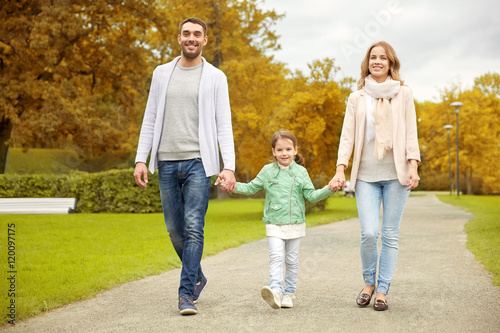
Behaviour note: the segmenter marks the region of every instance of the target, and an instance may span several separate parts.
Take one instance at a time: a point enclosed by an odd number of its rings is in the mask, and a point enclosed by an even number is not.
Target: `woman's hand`
[[[414,189],[419,185],[419,181],[420,179],[418,175],[418,170],[417,161],[415,160],[410,160],[410,165],[409,172],[407,180],[407,186],[408,186],[407,190],[409,191]]]
[[[329,189],[334,192],[340,189],[344,190],[346,181],[344,172],[345,166],[341,165],[337,166],[337,171],[335,175],[329,183],[328,186]]]

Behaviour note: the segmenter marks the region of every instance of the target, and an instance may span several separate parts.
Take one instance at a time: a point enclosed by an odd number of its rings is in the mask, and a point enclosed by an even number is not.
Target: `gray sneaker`
[[[208,282],[206,277],[204,276],[203,276],[201,281],[198,282],[195,286],[195,288],[193,294],[193,303],[197,303],[199,299],[199,297],[201,293],[207,284]]]
[[[274,309],[278,309],[281,308],[281,298],[280,294],[276,291],[267,286],[264,286],[261,290],[261,295],[264,300]]]
[[[197,309],[193,303],[193,302],[190,296],[186,295],[181,295],[179,300],[179,304],[178,306],[181,314],[184,315],[190,315],[197,314]]]

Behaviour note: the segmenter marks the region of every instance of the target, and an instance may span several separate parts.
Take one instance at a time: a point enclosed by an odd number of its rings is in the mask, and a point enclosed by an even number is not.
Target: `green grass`
[[[492,272],[494,285],[500,286],[500,196],[475,196],[463,195],[459,197],[443,195],[436,196],[442,201],[463,209],[473,214],[474,218],[466,223],[464,228],[467,235],[467,241],[466,245],[475,256],[476,260],[480,261],[488,271]]]
[[[31,148],[25,151],[21,148],[9,148],[9,157],[5,173],[10,174],[16,173],[23,174],[44,173],[42,174],[53,173],[70,173],[70,171],[76,169],[81,163],[78,156],[74,151],[61,149],[53,149]]]
[[[90,298],[103,291],[123,283],[148,276],[158,274],[180,266],[180,262],[171,245],[163,220],[163,214],[72,214],[68,215],[1,215],[1,252],[3,256],[1,267],[0,286],[3,296],[0,305],[5,310],[10,299],[5,291],[10,289],[5,275],[7,271],[7,245],[6,240],[8,225],[14,222],[16,251],[16,319],[21,320],[75,301]],[[206,218],[204,256],[214,255],[226,249],[260,239],[265,238],[265,227],[261,221],[264,204],[263,199],[242,199],[238,200],[211,201]],[[356,216],[355,199],[333,197],[328,200],[325,211],[308,214],[307,221],[309,226],[322,224],[345,219]],[[8,320],[6,311],[1,311],[2,324]]]

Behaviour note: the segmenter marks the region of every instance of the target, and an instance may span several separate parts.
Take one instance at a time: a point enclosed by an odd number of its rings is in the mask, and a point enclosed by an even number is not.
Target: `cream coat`
[[[393,120],[393,152],[396,169],[399,182],[403,185],[407,185],[407,180],[409,168],[409,160],[416,160],[420,163],[420,153],[418,143],[416,116],[414,101],[412,95],[411,89],[406,86],[401,86],[399,93],[394,96],[391,101],[391,105]],[[344,165],[347,167],[354,147],[353,163],[351,172],[350,187],[354,189],[358,173],[365,133],[366,103],[365,99],[366,93],[363,88],[351,94],[349,97],[345,115],[339,147],[337,165]]]

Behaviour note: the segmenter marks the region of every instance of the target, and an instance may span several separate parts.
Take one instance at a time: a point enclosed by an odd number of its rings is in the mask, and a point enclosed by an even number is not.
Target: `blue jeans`
[[[299,262],[299,249],[301,238],[289,239],[283,239],[276,237],[268,237],[268,240],[270,249],[269,262],[270,288],[278,292],[280,295],[287,294],[293,295],[295,293],[298,274]],[[285,273],[284,286],[282,285],[283,277],[283,261],[285,261],[286,268]]]
[[[400,184],[398,180],[394,180],[374,182],[365,182],[357,179],[355,188],[357,207],[361,228],[361,244],[360,248],[362,264],[362,269],[364,280],[366,285],[375,285],[376,277],[378,253],[377,244],[380,229],[379,218],[381,202],[383,206],[382,231],[382,248],[380,253],[379,266],[379,272],[376,292],[388,294],[389,287],[394,273],[398,252],[398,241],[400,224],[404,207],[410,191],[407,191],[407,187]]]
[[[165,223],[173,246],[182,263],[179,295],[187,295],[192,297],[196,283],[202,279],[203,273],[200,265],[204,244],[204,233],[205,215],[208,207],[211,178],[206,176],[201,159],[192,159],[180,161],[160,161],[158,166],[160,191]]]

